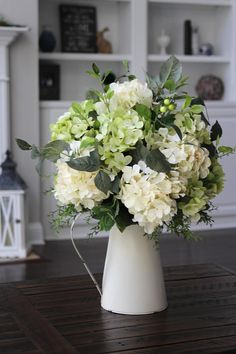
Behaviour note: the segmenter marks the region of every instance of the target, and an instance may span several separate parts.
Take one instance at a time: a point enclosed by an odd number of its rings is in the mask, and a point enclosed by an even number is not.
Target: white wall
[[[41,233],[40,226],[40,183],[39,178],[34,168],[34,165],[30,158],[29,154],[23,152],[18,149],[15,142],[15,138],[19,137],[37,144],[39,143],[39,122],[38,99],[38,0],[0,0],[0,14],[4,16],[6,20],[11,23],[29,26],[31,30],[17,39],[13,44],[10,50],[10,68],[11,82],[10,86],[11,94],[11,102],[10,106],[11,112],[11,148],[18,166],[18,171],[28,185],[29,197],[29,215],[31,224],[31,228],[39,234]]]

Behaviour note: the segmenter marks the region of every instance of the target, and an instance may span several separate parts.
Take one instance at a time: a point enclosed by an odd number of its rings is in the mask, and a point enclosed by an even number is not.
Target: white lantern
[[[26,184],[16,172],[16,163],[11,158],[11,153],[7,150],[5,161],[1,164],[2,172],[0,176],[0,258],[4,258],[8,257],[13,258],[15,257],[22,258],[26,257],[27,253],[26,234],[26,209],[25,205],[26,193]]]

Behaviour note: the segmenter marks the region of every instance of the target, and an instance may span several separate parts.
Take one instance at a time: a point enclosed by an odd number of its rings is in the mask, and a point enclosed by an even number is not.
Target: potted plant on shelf
[[[167,302],[158,247],[154,247],[163,228],[187,239],[194,237],[190,229],[191,222],[211,223],[212,199],[223,190],[224,174],[219,158],[234,151],[231,147],[219,146],[222,130],[218,122],[210,126],[204,102],[200,99],[191,97],[188,93],[180,91],[186,83],[180,62],[173,55],[162,66],[159,75],[155,78],[147,77],[147,83],[143,84],[130,73],[127,63],[125,63],[126,72],[112,84],[103,85],[110,72],[103,74],[94,63],[88,74],[100,82],[102,90],[93,92],[93,98],[79,103],[73,103],[70,109],[51,126],[51,141],[41,149],[20,139],[16,139],[20,148],[31,151],[32,158],[47,159],[55,163],[56,171],[53,193],[58,203],[58,216],[55,216],[55,223],[62,223],[66,220],[74,220],[72,226],[80,213],[89,212],[90,216],[98,221],[93,233],[103,230],[110,231],[108,248],[103,277],[102,291],[82,258],[82,260],[102,296],[101,304],[103,308],[117,313],[134,314],[152,313],[167,308]]]

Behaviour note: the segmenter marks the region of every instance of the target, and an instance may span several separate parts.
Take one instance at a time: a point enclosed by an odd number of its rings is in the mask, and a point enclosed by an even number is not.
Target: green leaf
[[[205,116],[205,115],[202,111],[201,116],[202,122],[203,120],[205,124],[209,126],[210,126],[210,124],[206,117]]]
[[[89,100],[94,100],[92,101],[96,102],[100,99],[99,98],[97,94],[94,90],[88,90],[86,94],[86,99]]]
[[[113,217],[108,213],[106,214],[104,214],[101,218],[99,222],[100,230],[103,231],[109,231],[115,223],[115,221]]]
[[[222,135],[222,129],[218,121],[217,120],[213,126],[212,125],[211,132],[211,139],[212,141],[216,141],[219,136],[219,139]]]
[[[121,203],[120,204],[119,209],[119,213],[116,217],[115,219],[116,223],[117,226],[121,233],[122,232],[123,232],[127,226],[134,224],[133,220],[132,222],[133,217],[128,211],[126,207]]]
[[[80,103],[74,102],[73,102],[71,106],[74,112],[80,114],[82,113],[82,109],[80,105],[78,104]]]
[[[200,97],[195,97],[197,98],[193,98],[191,102],[191,106],[196,105],[201,105],[205,106],[204,100]]]
[[[216,147],[212,144],[202,144],[202,147],[206,148],[209,152],[210,157],[214,157],[217,156],[217,151]]]
[[[112,180],[111,187],[111,192],[115,194],[118,194],[120,190],[120,177],[118,176],[116,176],[114,180],[113,182]]]
[[[24,140],[18,138],[17,137],[16,142],[18,146],[21,150],[30,150],[32,149],[32,145],[31,145],[27,142]]]
[[[89,137],[84,138],[81,142],[80,147],[81,150],[89,147],[94,147],[95,145],[95,138]]]
[[[152,90],[154,94],[156,94],[158,90],[158,85],[160,84],[159,79],[159,77],[155,78],[151,77],[147,72],[146,74],[146,80],[148,87]]]
[[[172,114],[168,114],[164,116],[160,119],[159,118],[160,124],[163,124],[164,126],[168,126],[168,127],[173,125],[173,123],[175,120],[175,116]]]
[[[98,115],[96,111],[94,110],[92,111],[90,111],[88,115],[89,117],[95,120],[96,120]]]
[[[146,157],[146,165],[155,171],[159,172],[163,172],[167,173],[170,172],[171,168],[171,166],[169,162],[167,160],[165,156],[159,149],[156,149],[149,152]]]
[[[186,75],[185,77],[181,75],[181,77],[178,81],[177,83],[176,90],[177,90],[182,87],[186,85],[188,80],[188,78]]]
[[[182,140],[182,136],[183,138],[182,133],[180,129],[177,125],[173,124],[171,126],[176,132],[180,139],[181,140]]]
[[[34,145],[32,145],[31,156],[32,159],[36,159],[36,158],[40,157],[41,154],[38,148]]]
[[[100,71],[98,67],[94,62],[92,65],[93,72],[98,76],[100,75]]]
[[[145,147],[141,141],[138,141],[135,146],[135,149],[129,152],[132,157],[132,164],[136,164],[140,161],[146,161],[146,157],[148,153],[148,149]]]
[[[68,166],[76,170],[81,171],[93,172],[98,170],[101,164],[100,158],[99,155],[96,150],[95,150],[91,152],[89,156],[81,157],[82,158],[71,159],[71,160],[67,162]]]
[[[166,81],[164,85],[164,89],[165,88],[170,92],[172,92],[176,90],[176,84],[174,80],[170,79]]]
[[[70,149],[70,148],[69,144],[62,140],[55,140],[51,142],[50,142],[44,146],[41,150],[41,155],[43,158],[53,162],[55,162],[60,158],[60,154],[64,151],[69,151]]]
[[[187,95],[185,99],[185,101],[181,108],[183,110],[187,108],[191,105],[192,99],[192,97]]]
[[[103,171],[99,171],[96,176],[94,180],[96,187],[105,194],[106,194],[111,190],[112,186],[111,180],[109,176],[106,172]]]
[[[94,74],[94,71],[90,70],[87,70],[86,73],[90,76],[96,79],[99,79],[99,74],[98,76],[95,72]]]
[[[135,75],[129,75],[128,78],[129,81],[131,81],[137,78],[136,77]]]
[[[231,147],[227,146],[219,146],[218,149],[219,152],[225,155],[227,155],[235,152],[235,149]]]
[[[140,116],[145,118],[145,120],[149,120],[151,117],[151,110],[146,106],[142,104],[136,104],[134,108],[135,110],[139,115]]]
[[[172,80],[177,83],[177,81],[181,78],[182,72],[182,66],[178,59],[174,56],[171,56],[166,62],[162,64],[160,71],[160,81],[163,87],[168,80]]]
[[[129,62],[127,60],[123,60],[122,63],[126,72],[129,72]]]
[[[192,105],[190,109],[191,113],[196,114],[201,114],[203,110],[203,106],[201,105]]]

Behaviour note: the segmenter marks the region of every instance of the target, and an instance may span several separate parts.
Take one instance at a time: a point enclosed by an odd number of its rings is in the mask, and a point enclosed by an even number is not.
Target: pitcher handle
[[[74,219],[71,225],[70,229],[70,233],[72,244],[76,252],[84,266],[87,272],[97,289],[101,297],[102,295],[102,291],[94,276],[80,252],[75,244],[73,235],[75,223],[79,217],[79,213]]]

